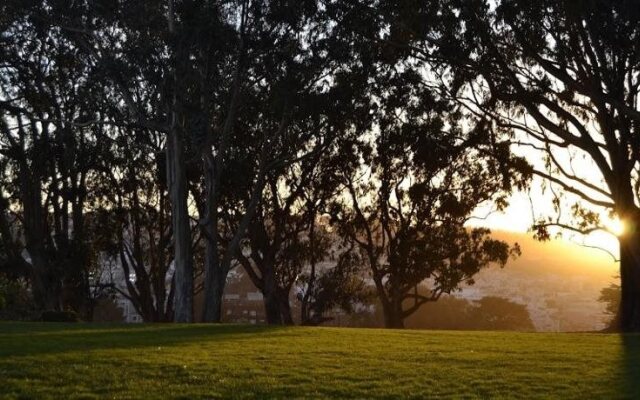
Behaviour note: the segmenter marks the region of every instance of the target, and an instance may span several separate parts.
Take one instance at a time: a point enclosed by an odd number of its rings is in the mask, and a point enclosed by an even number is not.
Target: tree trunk
[[[393,307],[383,308],[385,325],[385,328],[394,329],[404,329],[404,319],[402,315],[402,311]]]
[[[392,293],[388,294],[381,279],[374,277],[374,281],[378,298],[382,307],[385,328],[394,329],[404,329],[404,319],[403,315],[402,302],[394,299]]]
[[[263,293],[265,311],[265,315],[267,324],[272,325],[281,325],[283,324],[280,307],[280,303],[277,295],[273,292],[267,292],[266,289],[264,295]]]
[[[218,253],[218,193],[216,185],[217,181],[215,171],[215,163],[211,153],[207,153],[204,158],[206,195],[204,215],[204,226],[206,246],[205,255],[204,300],[202,318],[203,322],[213,322],[217,323],[221,322],[222,314],[222,301],[228,270],[229,272],[228,260],[225,259],[221,260]]]
[[[262,270],[264,283],[263,292],[266,320],[269,325],[282,325],[283,323],[281,309],[282,305],[278,291],[276,278],[272,267],[268,266]]]
[[[309,297],[305,294],[305,295],[302,299],[300,309],[300,317],[301,325],[312,325],[313,323]]]
[[[289,301],[288,291],[281,289],[278,291],[279,295],[280,311],[282,323],[284,325],[292,325],[294,324],[292,316],[291,307]]]
[[[167,179],[172,208],[172,218],[174,241],[174,257],[175,301],[174,322],[193,322],[193,262],[191,252],[191,241],[187,197],[188,197],[184,156],[184,148],[181,136],[174,126],[167,138],[166,154],[167,158]]]
[[[207,241],[205,259],[205,271],[203,317],[203,322],[212,322],[217,323],[221,322],[222,314],[222,302],[224,290],[226,282],[226,272],[219,262],[217,253],[217,249],[213,248],[214,244]]]
[[[21,198],[24,209],[24,232],[26,248],[30,259],[34,302],[40,310],[62,310],[61,293],[61,276],[54,268],[47,256],[45,241],[47,235],[45,227],[44,212],[42,205],[42,186],[37,173],[28,173],[28,166],[21,164],[20,175],[20,184]]]
[[[620,269],[621,291],[621,300],[620,307],[617,318],[620,330],[624,332],[640,332],[640,232],[636,231],[632,231],[627,233],[620,238]]]
[[[59,277],[55,273],[51,271],[45,257],[36,250],[32,248],[28,250],[31,260],[31,264],[33,268],[32,280],[33,292],[33,297],[37,308],[41,310],[54,310],[58,311],[62,310],[61,297],[61,285]]]
[[[382,305],[384,318],[385,328],[394,329],[404,329],[404,319],[402,306],[402,302],[388,297],[385,295],[379,293],[379,297]]]

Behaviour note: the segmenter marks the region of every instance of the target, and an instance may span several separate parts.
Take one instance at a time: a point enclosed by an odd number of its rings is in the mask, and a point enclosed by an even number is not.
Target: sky
[[[493,230],[512,232],[526,232],[530,230],[535,218],[542,216],[555,216],[550,196],[544,195],[534,183],[530,194],[522,192],[515,192],[510,198],[509,207],[502,212],[494,212],[486,206],[476,211],[476,215],[481,218],[472,220],[469,225],[489,227]],[[560,231],[562,239],[584,246],[602,248],[604,254],[610,253],[611,259],[617,258],[619,254],[617,237],[612,233],[601,231],[586,236],[564,231]],[[613,232],[621,233],[623,228],[618,220],[613,220],[606,215],[602,215],[604,225]]]
[[[558,229],[549,229],[553,236],[558,235],[563,239],[587,247],[599,248],[613,260],[619,259],[619,247],[617,235],[623,234],[624,224],[610,215],[608,211],[581,200],[578,196],[560,190],[556,184],[552,187],[540,177],[533,177],[526,192],[516,192],[511,195],[508,208],[502,212],[492,212],[491,205],[476,210],[477,215],[482,218],[472,221],[470,225],[485,226],[495,230],[518,232],[529,232],[534,222],[551,217],[555,219],[559,214],[553,207],[554,192],[560,195],[560,221],[570,225],[575,222],[571,210],[576,203],[599,214],[601,223],[608,231],[599,231],[585,235]],[[523,158],[537,170],[548,172],[547,161],[549,154],[567,171],[587,182],[608,192],[602,173],[588,154],[572,146],[566,148],[554,147],[547,148],[536,140],[521,132],[516,132],[514,141],[520,143],[510,146],[513,153]],[[568,184],[595,199],[607,202],[612,200],[582,185],[579,181],[565,179],[557,170],[550,174],[560,178]],[[598,132],[594,131],[594,138],[598,138]],[[524,125],[536,124],[530,121]]]

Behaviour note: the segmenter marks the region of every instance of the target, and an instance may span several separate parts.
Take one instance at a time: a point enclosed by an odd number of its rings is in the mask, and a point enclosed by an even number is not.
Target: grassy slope
[[[140,325],[130,326],[0,323],[0,398],[243,398],[269,397],[290,398],[356,397],[361,398],[575,398],[640,398],[640,337],[596,334],[521,334],[515,333],[402,331],[320,328],[276,328],[222,325]]]

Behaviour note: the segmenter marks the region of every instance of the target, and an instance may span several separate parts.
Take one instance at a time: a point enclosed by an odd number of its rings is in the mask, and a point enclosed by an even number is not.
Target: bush
[[[78,322],[79,320],[77,313],[73,311],[55,311],[51,310],[42,312],[41,317],[41,321],[46,322]]]
[[[34,308],[33,303],[25,281],[21,279],[10,279],[0,274],[0,320],[32,320],[39,315]]]

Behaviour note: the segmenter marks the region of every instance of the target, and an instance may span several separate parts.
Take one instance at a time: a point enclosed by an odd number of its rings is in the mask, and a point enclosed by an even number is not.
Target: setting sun
[[[618,237],[623,235],[624,234],[626,229],[624,221],[623,221],[618,218],[613,218],[606,222],[605,221],[605,226],[608,231]]]

